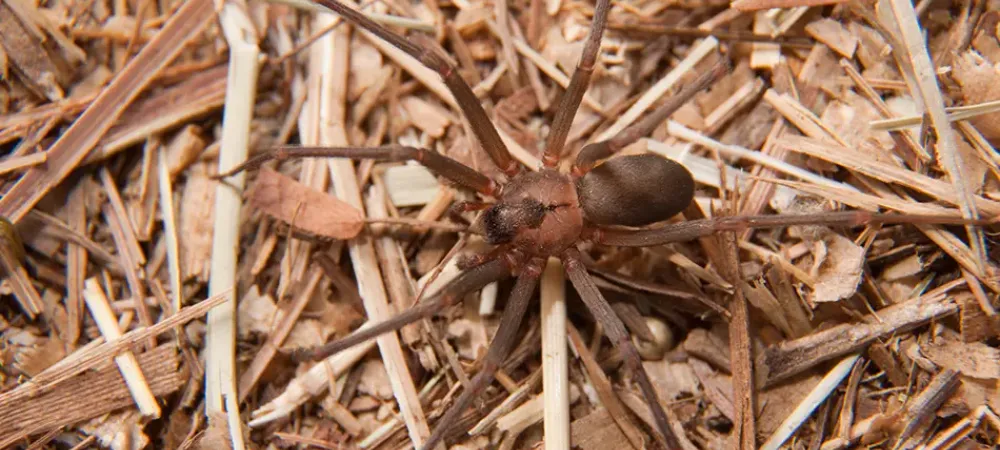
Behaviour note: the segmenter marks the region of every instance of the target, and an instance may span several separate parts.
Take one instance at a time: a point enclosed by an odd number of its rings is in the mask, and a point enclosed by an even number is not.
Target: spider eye
[[[683,211],[693,199],[695,185],[692,175],[678,162],[653,154],[641,154],[614,157],[590,170],[578,183],[578,194],[586,219],[592,223],[602,225],[642,226],[665,220]]]

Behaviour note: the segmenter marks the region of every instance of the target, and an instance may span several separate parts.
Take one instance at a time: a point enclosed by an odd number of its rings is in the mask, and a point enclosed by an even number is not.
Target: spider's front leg
[[[510,153],[471,87],[459,74],[455,66],[444,57],[438,54],[434,48],[423,48],[411,39],[407,39],[374,22],[363,14],[337,0],[312,0],[317,4],[335,12],[355,25],[362,28],[403,51],[440,75],[445,84],[454,97],[456,103],[468,120],[471,128],[485,151],[500,170],[511,177],[520,172],[521,166],[511,157]]]
[[[546,167],[556,167],[569,133],[574,117],[587,90],[600,47],[610,7],[610,0],[597,0],[590,30],[581,55],[581,58],[563,95],[550,128],[550,133],[546,140],[543,162]]]
[[[497,184],[487,176],[453,159],[430,150],[404,146],[356,147],[306,147],[282,146],[265,153],[254,156],[227,172],[217,175],[215,179],[222,179],[246,170],[255,170],[267,161],[314,157],[365,159],[388,162],[416,161],[438,175],[446,178],[462,186],[489,196],[494,196],[499,189]]]
[[[709,87],[727,73],[731,67],[727,59],[719,58],[709,70],[703,73],[691,83],[685,86],[676,94],[671,96],[651,113],[634,124],[626,128],[607,140],[595,142],[584,146],[577,156],[572,169],[574,176],[581,177],[585,175],[602,160],[612,157],[619,151],[635,142],[642,137],[650,135],[655,128],[661,124],[693,98],[697,94]]]
[[[632,371],[649,406],[659,430],[659,436],[669,450],[682,448],[679,440],[672,430],[670,422],[647,373],[641,363],[641,359],[623,323],[600,292],[597,286],[586,270],[578,250],[571,248],[564,253],[563,259],[567,276],[594,317],[603,327],[605,333],[614,346],[618,349],[626,366]]]

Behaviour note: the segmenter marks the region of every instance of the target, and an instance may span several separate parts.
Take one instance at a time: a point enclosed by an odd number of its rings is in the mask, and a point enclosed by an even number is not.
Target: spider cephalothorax
[[[571,178],[552,169],[545,168],[537,172],[521,172],[503,187],[498,203],[485,211],[482,218],[486,241],[495,245],[508,243],[528,255],[547,257],[558,253],[578,241],[583,225],[583,220],[576,191]]]

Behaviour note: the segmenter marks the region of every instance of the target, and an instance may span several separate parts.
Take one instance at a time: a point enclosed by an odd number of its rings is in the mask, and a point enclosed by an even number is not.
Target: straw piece
[[[913,70],[919,94],[928,110],[937,139],[938,161],[950,178],[963,217],[970,219],[980,218],[972,187],[966,180],[966,165],[959,151],[957,137],[944,109],[944,100],[929,53],[924,35],[921,31],[913,4],[904,0],[889,0],[890,6],[897,21],[904,46],[902,50],[908,58]],[[972,250],[977,258],[974,263],[980,274],[986,274],[986,252],[983,232],[980,227],[967,225],[966,229]]]
[[[159,417],[161,413],[159,406],[139,366],[138,361],[132,352],[128,351],[114,357],[115,361],[136,404],[143,415],[155,418]],[[104,292],[95,278],[86,279],[83,295],[85,301],[104,338],[109,341],[117,340],[122,336],[117,319],[112,311]]]
[[[557,258],[550,258],[544,270],[541,285],[542,334],[544,417],[544,428],[546,449],[559,450],[570,450],[569,387],[566,326],[565,281],[561,264]]]
[[[324,98],[329,100],[320,104],[319,118],[321,124],[319,136],[320,144],[335,146],[348,145],[344,128],[347,74],[335,67],[346,68],[346,59],[348,55],[348,35],[342,27],[317,42],[322,59],[322,72],[320,83]],[[418,446],[429,436],[430,431],[405,360],[397,333],[388,333],[376,339],[397,402],[412,441]],[[391,317],[392,312],[387,303],[387,296],[371,237],[362,236],[348,242],[348,247],[364,306],[370,321],[381,322]],[[365,211],[355,170],[350,160],[341,158],[326,159],[337,196],[360,211]],[[369,208],[373,207],[375,202],[383,202],[384,194],[373,192],[368,195],[367,203]],[[374,44],[383,41],[370,36],[368,40]],[[321,16],[317,21],[332,20],[331,16]],[[440,83],[440,78],[434,75]]]
[[[228,420],[228,433],[233,450],[241,450],[245,448],[237,394],[235,361],[236,311],[236,273],[238,264],[239,235],[242,200],[240,193],[244,185],[245,173],[227,178],[227,183],[219,183],[216,189],[209,294],[216,295],[226,291],[231,294],[222,306],[209,312],[206,335],[205,398],[205,415],[211,421],[222,412]],[[240,5],[226,2],[223,6],[219,17],[230,51],[229,65],[218,167],[220,173],[227,171],[246,160],[250,143],[250,127],[254,108],[259,59],[256,28]]]
[[[160,198],[160,204],[166,244],[166,252],[168,263],[168,273],[172,299],[173,311],[179,311],[183,303],[183,294],[181,284],[180,254],[177,230],[177,222],[175,216],[175,208],[173,200],[173,189],[168,167],[166,151],[159,151],[157,164],[158,176],[158,190]]]
[[[762,450],[777,450],[809,417],[822,402],[826,401],[829,396],[850,373],[853,367],[860,358],[860,353],[843,358],[816,386],[799,404],[760,448]]]
[[[252,428],[261,426],[287,416],[298,407],[328,388],[331,374],[335,377],[339,377],[352,367],[367,353],[375,347],[375,341],[367,341],[317,363],[307,371],[293,379],[277,397],[251,413],[252,420],[247,424]],[[370,321],[361,326],[359,330],[369,327],[375,323]]]
[[[709,37],[696,44],[679,64],[647,90],[643,94],[627,111],[621,115],[615,123],[591,140],[595,142],[607,140],[616,135],[633,123],[649,108],[672,88],[687,73],[693,69],[695,65],[717,49],[719,45],[719,41],[713,37]]]

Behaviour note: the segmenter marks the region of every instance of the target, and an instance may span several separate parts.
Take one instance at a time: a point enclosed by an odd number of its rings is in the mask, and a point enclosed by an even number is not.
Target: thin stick
[[[9,157],[0,161],[0,175],[36,166],[37,165],[45,163],[47,160],[47,156],[46,152],[37,152],[28,155],[17,157]]]
[[[31,282],[31,278],[22,264],[25,257],[25,249],[18,233],[14,225],[4,218],[0,216],[0,275],[5,276],[21,308],[27,316],[33,319],[44,311],[44,305],[40,295]]]
[[[228,180],[229,184],[219,184],[215,192],[214,224],[209,289],[210,296],[227,290],[232,294],[223,305],[209,312],[206,331],[205,414],[210,421],[219,413],[226,414],[231,444],[235,450],[245,449],[239,410],[235,368],[236,270],[238,265],[239,233],[242,204],[241,193],[246,175],[240,174]],[[219,157],[219,171],[223,172],[245,160],[248,154],[250,125],[253,113],[259,63],[256,29],[246,12],[234,3],[225,3],[220,16],[223,31],[230,49],[230,56],[222,134]]]
[[[329,357],[313,366],[305,373],[293,379],[279,396],[251,413],[250,427],[258,427],[279,419],[288,415],[298,407],[324,391],[330,386],[329,380],[331,374],[335,377],[339,377],[356,364],[361,358],[375,347],[375,340],[368,340],[356,346]],[[370,321],[361,326],[361,330],[371,327],[375,322]]]
[[[701,145],[718,152],[724,156],[741,158],[762,165],[775,171],[801,179],[817,185],[843,188],[856,191],[855,187],[845,184],[836,182],[822,176],[759,152],[750,150],[740,146],[724,144],[672,120],[668,120],[668,132],[679,139]]]
[[[165,151],[161,149],[158,153],[158,179],[160,202],[166,245],[166,256],[168,264],[169,279],[172,297],[173,311],[179,311],[183,302],[183,295],[181,281],[180,254],[177,231],[177,222],[175,216],[175,208],[173,200],[173,190]]]
[[[429,435],[430,431],[396,333],[387,333],[376,339],[397,402],[412,441],[419,446]],[[364,306],[370,320],[380,322],[390,319],[392,312],[388,306],[386,293],[372,240],[367,237],[360,237],[347,243]],[[320,80],[321,90],[329,98],[333,92],[337,94],[336,98],[320,101],[319,123],[337,125],[320,127],[319,143],[323,145],[340,146],[347,145],[346,132],[343,128],[345,121],[346,73],[339,73],[332,67],[323,67]],[[354,167],[350,159],[332,158],[327,160],[336,195],[359,210],[365,211]],[[347,63],[350,27],[342,27],[317,42],[323,55],[324,66]],[[333,20],[330,16],[320,16],[319,20]],[[371,201],[382,201],[373,197]]]
[[[129,390],[141,413],[145,416],[157,418],[161,413],[159,406],[139,366],[138,361],[132,351],[127,351],[114,357]],[[113,341],[121,338],[122,334],[118,326],[118,322],[100,285],[95,278],[86,279],[83,295],[85,301],[102,335],[108,341]]]
[[[616,395],[609,379],[575,327],[571,323],[567,323],[568,335],[581,361],[603,407],[608,410],[615,422],[634,449],[643,449],[646,445],[640,431],[631,421],[622,402]]]
[[[982,115],[1000,112],[1000,100],[995,100],[976,104],[945,108],[948,120],[952,122],[962,121]],[[903,130],[915,126],[920,126],[926,117],[918,115],[912,115],[871,121],[868,126],[874,131],[886,131]]]
[[[684,59],[672,70],[647,91],[611,126],[591,141],[605,141],[616,135],[634,122],[649,108],[678,82],[684,74],[693,69],[696,64],[718,48],[719,41],[711,36],[694,46]]]
[[[544,416],[544,433],[546,449],[557,450],[568,450],[570,446],[569,383],[568,376],[567,339],[565,292],[565,282],[562,266],[557,258],[550,258],[544,270],[541,286],[542,336]]]
[[[958,149],[957,138],[944,109],[944,102],[924,36],[920,29],[913,4],[904,0],[890,0],[890,5],[898,24],[904,46],[903,50],[908,57],[916,78],[917,87],[927,109],[937,137],[938,161],[948,175],[958,198],[958,205],[965,218],[974,219],[979,217],[973,192],[966,178],[967,172],[966,165]],[[977,257],[975,263],[979,274],[986,274],[986,252],[983,233],[979,228],[967,224],[966,229],[970,242],[970,246]]]
[[[238,385],[239,401],[243,402],[252,391],[271,361],[278,353],[280,347],[291,332],[306,306],[313,296],[323,276],[323,271],[318,267],[314,266],[312,273],[305,285],[292,302],[282,309],[281,322],[275,326],[269,334],[268,338],[256,353],[249,366],[242,371]]]
[[[764,450],[777,450],[810,416],[813,412],[851,372],[852,368],[860,358],[860,354],[854,354],[841,360],[798,405],[764,444],[759,449]]]
[[[732,375],[733,403],[736,422],[733,437],[739,449],[752,450],[756,442],[756,392],[750,324],[750,312],[748,303],[743,290],[743,277],[740,270],[736,233],[725,233],[717,237],[722,254],[718,262],[718,270],[735,288],[729,307],[731,318],[729,323],[730,347],[730,366]]]

